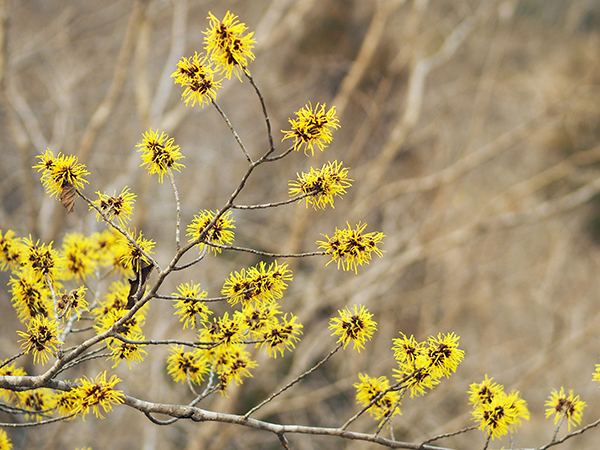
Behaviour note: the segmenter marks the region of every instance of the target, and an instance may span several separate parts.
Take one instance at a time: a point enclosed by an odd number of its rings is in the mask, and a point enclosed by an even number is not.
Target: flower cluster
[[[313,156],[315,146],[322,152],[332,141],[332,131],[339,128],[339,121],[336,115],[335,106],[326,111],[326,104],[320,105],[318,102],[314,108],[313,108],[310,102],[296,113],[296,119],[288,119],[292,129],[288,131],[282,130],[284,136],[283,140],[288,139],[294,139],[293,149],[297,151],[304,147],[304,152],[307,156],[309,151]]]
[[[88,289],[84,286],[80,286],[79,288],[64,293],[57,302],[57,306],[60,317],[66,317],[68,320],[74,312],[79,319],[83,312],[88,310],[89,303],[85,299],[85,293]]]
[[[470,385],[469,392],[470,396],[469,400],[473,408],[472,414],[474,420],[479,423],[479,429],[484,430],[487,436],[491,436],[493,440],[513,431],[516,427],[521,426],[521,420],[529,420],[530,414],[528,410],[526,401],[521,398],[518,391],[513,391],[509,394],[506,394],[502,385],[492,382],[493,378],[489,378],[485,374],[485,379],[480,383],[474,383]]]
[[[125,187],[117,196],[116,192],[111,196],[105,193],[96,192],[99,198],[93,203],[104,215],[109,220],[115,220],[120,226],[124,227],[131,218],[133,211],[133,205],[135,202],[136,195],[130,191],[129,187]],[[96,217],[98,221],[103,217],[98,210]],[[94,208],[90,205],[90,210]]]
[[[173,346],[170,351],[170,354],[167,360],[167,372],[171,375],[175,382],[183,382],[187,379],[194,383],[199,384],[203,381],[205,375],[210,372],[210,364],[205,352],[203,350],[197,349],[188,352],[184,351],[183,346]]]
[[[13,447],[11,440],[8,437],[5,431],[0,429],[0,450],[11,450]]]
[[[353,180],[348,177],[348,168],[343,168],[341,162],[334,161],[326,163],[321,169],[317,169],[311,168],[310,173],[303,173],[298,175],[296,181],[289,181],[289,195],[293,197],[302,194],[306,195],[306,206],[312,205],[314,209],[325,209],[327,205],[334,207],[334,197],[338,196],[341,197],[346,193],[346,188],[350,187]]]
[[[367,225],[359,222],[354,230],[347,222],[348,229],[340,229],[336,228],[333,236],[323,235],[327,241],[317,241],[319,248],[324,249],[326,254],[331,256],[332,259],[327,263],[336,262],[338,267],[342,267],[346,271],[353,270],[356,274],[358,266],[370,263],[372,252],[380,257],[384,256],[378,246],[386,235],[380,232],[363,233]]]
[[[93,273],[97,266],[97,259],[94,254],[95,250],[94,244],[90,238],[79,233],[69,233],[63,240],[61,252],[64,257],[62,262],[65,266],[65,278],[70,279],[74,277],[78,280],[86,279]]]
[[[229,297],[228,302],[234,305],[240,302],[244,304],[252,301],[259,302],[272,299],[276,300],[281,298],[288,282],[292,280],[292,272],[287,268],[287,264],[279,264],[276,261],[268,266],[263,262],[259,263],[258,265],[247,269],[243,269],[239,272],[235,271],[227,278],[221,291],[223,295]]]
[[[79,387],[72,389],[69,393],[73,403],[71,413],[80,414],[84,417],[91,409],[96,417],[102,418],[100,406],[105,413],[111,412],[114,404],[120,404],[124,402],[124,396],[122,392],[113,388],[117,383],[121,381],[116,375],[112,375],[107,382],[106,372],[102,372],[93,380],[86,377],[81,378]]]
[[[215,71],[207,60],[207,56],[201,56],[196,52],[191,58],[184,57],[177,63],[177,70],[170,76],[175,78],[175,83],[185,87],[182,97],[185,101],[186,105],[191,101],[192,108],[197,103],[202,107],[216,99],[216,92],[221,86],[221,80],[214,80]]]
[[[25,414],[28,419],[33,418],[40,420],[49,416],[56,407],[56,395],[52,390],[44,388],[41,388],[17,393],[17,405],[26,412]]]
[[[178,171],[185,166],[177,161],[184,158],[180,151],[179,145],[174,145],[174,138],[170,138],[166,133],[162,132],[159,135],[159,130],[154,131],[151,129],[143,134],[143,141],[135,146],[139,148],[138,152],[142,153],[142,162],[141,167],[146,166],[149,174],[158,174],[159,180],[159,184],[163,182],[164,174],[173,169]]]
[[[147,353],[144,349],[145,344],[137,343],[131,343],[122,341],[118,339],[110,339],[106,342],[108,347],[111,352],[109,359],[114,361],[112,368],[116,368],[122,361],[131,369],[132,362],[139,362],[143,361]],[[138,333],[129,333],[130,340],[141,342],[145,340],[145,335]]]
[[[19,320],[22,322],[38,316],[48,317],[53,315],[53,307],[51,293],[44,280],[41,280],[30,271],[24,270],[14,272],[9,283],[11,289],[13,306],[17,312]]]
[[[243,378],[252,377],[250,370],[258,366],[257,362],[250,358],[250,353],[244,350],[244,345],[236,345],[227,347],[218,347],[216,352],[211,355],[214,362],[215,370],[218,375],[219,391],[224,394],[233,381],[237,385],[242,384]]]
[[[174,296],[183,297],[182,299],[177,301],[174,305],[176,309],[176,314],[180,317],[180,321],[185,323],[183,327],[185,329],[189,326],[194,329],[198,328],[198,320],[203,321],[208,320],[208,315],[212,314],[205,303],[200,300],[207,297],[207,292],[201,289],[200,284],[194,284],[190,282],[178,286],[178,292],[173,294]]]
[[[355,348],[359,351],[364,348],[364,343],[370,340],[377,329],[377,324],[372,318],[373,314],[369,313],[367,309],[363,306],[354,305],[352,309],[346,308],[338,311],[340,317],[330,319],[329,329],[333,330],[332,336],[339,336],[338,343],[343,343],[344,348],[352,341]]]
[[[166,174],[171,181],[177,202],[177,255],[166,269],[161,269],[151,256],[156,242],[127,227],[132,217],[136,195],[127,187],[109,194],[98,191],[96,200],[90,200],[81,193],[89,173],[75,156],[55,155],[48,149],[35,166],[48,193],[59,198],[68,211],[72,211],[77,193],[96,214],[96,219],[112,225],[104,231],[87,236],[80,233],[67,233],[59,250],[29,238],[16,238],[11,230],[0,234],[0,269],[13,271],[10,281],[14,307],[28,331],[18,331],[23,352],[32,355],[34,363],[46,364],[52,356],[61,358],[64,342],[76,331],[95,331],[102,346],[68,361],[60,370],[101,355],[111,361],[115,369],[122,361],[128,366],[145,358],[147,345],[160,343],[146,340],[142,330],[149,307],[150,292],[156,298],[172,300],[176,315],[184,329],[192,328],[195,340],[171,347],[166,368],[174,381],[200,384],[208,379],[206,393],[225,392],[232,383],[240,385],[257,365],[247,347],[252,344],[273,359],[293,351],[303,332],[303,326],[295,314],[282,312],[279,302],[293,277],[286,263],[264,262],[233,272],[227,277],[221,290],[223,297],[209,299],[200,284],[182,283],[170,297],[156,292],[166,275],[201,261],[209,248],[217,255],[234,241],[235,224],[230,209],[243,207],[233,204],[237,191],[221,211],[201,210],[186,228],[189,246],[180,246],[180,214],[182,210],[173,172],[183,169],[181,148],[164,131],[149,129],[136,145],[144,167],[162,183]],[[222,81],[217,77],[247,76],[259,95],[267,123],[271,146],[267,154],[255,162],[246,154],[251,165],[278,159],[301,149],[313,155],[315,147],[322,151],[332,142],[332,133],[340,127],[335,108],[309,103],[298,111],[283,139],[293,139],[293,147],[277,157],[269,157],[273,149],[271,131],[262,96],[250,75],[248,65],[254,58],[254,35],[228,11],[222,21],[209,12],[209,27],[204,33],[204,55],[197,52],[180,60],[171,78],[185,88],[181,99],[192,106],[212,103],[231,127],[227,118],[215,101]],[[95,378],[82,377],[70,391],[58,393],[46,388],[11,393],[0,391],[0,397],[17,404],[28,417],[47,417],[55,410],[67,418],[92,412],[99,417],[126,399],[115,387],[120,379],[102,372]],[[289,185],[289,195],[302,198],[315,209],[326,209],[352,185],[347,169],[337,160],[298,175]],[[359,223],[356,228],[336,229],[334,236],[318,243],[326,251],[314,253],[328,256],[346,271],[370,262],[373,252],[381,258],[382,252],[378,247],[384,236],[381,232],[365,233],[366,224]],[[338,344],[331,354],[352,342],[359,352],[377,331],[377,325],[364,305],[339,310],[339,316],[331,319],[329,327]],[[384,377],[374,378],[360,373],[356,399],[378,419],[387,419],[400,412],[401,391]],[[429,365],[412,371],[421,374],[427,372],[431,378],[446,376],[455,369],[459,353],[453,346],[452,337],[422,345]],[[181,256],[193,246],[199,247],[201,256],[191,263],[178,266]],[[227,301],[233,310],[216,315],[207,305],[219,301]],[[152,289],[145,287],[145,276],[156,266],[160,280]],[[8,365],[0,368],[0,374],[24,375],[24,370]],[[149,295],[136,304],[133,300],[142,290]],[[84,328],[73,325],[81,319],[94,324]],[[90,307],[85,298],[88,288],[93,297]],[[0,433],[0,447],[9,445]],[[281,206],[292,201],[285,201],[266,206]],[[104,296],[99,290],[108,285]],[[248,208],[262,208],[266,205],[256,205]]]
[[[285,350],[292,351],[295,347],[295,343],[300,340],[299,336],[302,332],[303,325],[297,322],[298,317],[291,313],[283,315],[280,320],[275,316],[271,322],[266,324],[262,332],[254,332],[261,341],[260,346],[266,348],[268,355],[276,359],[278,352],[283,356]]]
[[[148,309],[148,304],[141,308],[130,318],[119,325],[115,331],[127,339],[136,340],[140,340],[139,337],[142,336],[142,328],[145,323],[145,315]],[[98,334],[102,333],[108,330],[128,313],[128,311],[122,307],[114,307],[109,309],[103,314],[96,317],[94,328]],[[94,312],[98,312],[99,310],[95,308]]]
[[[572,425],[579,426],[581,423],[583,411],[587,404],[581,400],[579,395],[574,396],[573,390],[569,390],[568,396],[565,392],[562,386],[559,391],[553,391],[545,403],[546,408],[546,416],[547,418],[555,414],[554,421],[555,424],[560,422],[565,418],[567,419],[569,432]]]
[[[127,230],[128,234],[134,242],[133,242],[126,236],[119,234],[117,237],[117,247],[115,251],[118,263],[126,270],[132,269],[135,273],[139,272],[143,266],[150,263],[146,255],[151,254],[155,244],[153,240],[144,238],[141,230],[138,235],[137,230]]]
[[[195,215],[191,223],[187,228],[187,236],[190,236],[189,242],[200,241],[197,245],[202,253],[206,242],[221,245],[231,244],[234,240],[234,232],[232,231],[235,227],[234,221],[231,217],[231,211],[222,214],[211,227],[207,229],[208,225],[214,220],[216,212],[208,210],[202,210],[199,214]],[[212,246],[211,248],[215,255],[221,252],[221,248]]]
[[[41,280],[49,279],[53,281],[58,279],[63,269],[64,258],[60,255],[58,251],[52,248],[52,242],[49,244],[40,243],[39,240],[35,242],[30,237],[23,239],[24,248],[21,262],[24,270],[28,270],[36,279]]]
[[[383,376],[376,378],[371,377],[366,374],[359,373],[360,382],[353,384],[357,391],[356,396],[357,402],[364,407],[368,407],[367,411],[377,420],[391,418],[392,416],[401,414],[400,407],[400,393],[397,391],[390,390],[390,385],[387,377]]]
[[[61,343],[58,338],[58,326],[57,322],[44,316],[38,315],[30,320],[27,326],[27,332],[17,331],[17,333],[23,338],[19,341],[22,342],[21,347],[26,353],[32,353],[34,356],[34,362],[46,363],[51,355],[57,352]]]
[[[459,337],[453,333],[444,335],[440,333],[436,336],[430,336],[425,342],[418,342],[412,335],[408,337],[400,332],[401,337],[393,340],[393,346],[394,356],[398,364],[398,369],[394,369],[395,377],[410,390],[411,397],[422,395],[440,383],[442,377],[448,377],[455,372],[464,357],[464,351],[458,348]]]
[[[84,184],[89,182],[84,177],[90,174],[86,169],[86,165],[78,163],[78,158],[72,155],[67,156],[60,153],[55,157],[49,149],[44,154],[37,157],[40,161],[32,167],[42,172],[41,180],[48,194],[62,199],[63,193],[71,189],[83,189]]]
[[[20,238],[15,237],[15,234],[13,230],[8,230],[3,234],[1,229],[0,231],[0,270],[4,271],[8,269],[17,270],[21,265],[21,261],[23,249],[23,246]]]
[[[209,12],[210,25],[208,30],[204,32],[205,36],[204,41],[205,45],[205,49],[210,59],[221,72],[224,73],[226,78],[230,79],[233,71],[241,81],[241,73],[250,74],[247,67],[249,59],[251,62],[255,57],[252,50],[256,42],[253,38],[253,31],[244,35],[248,28],[237,20],[237,17],[228,11],[222,21],[219,21],[213,14]]]

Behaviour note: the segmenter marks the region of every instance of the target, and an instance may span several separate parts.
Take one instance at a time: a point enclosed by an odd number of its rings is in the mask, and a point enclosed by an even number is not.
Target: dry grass
[[[352,167],[355,186],[334,211],[316,213],[299,204],[269,212],[239,213],[237,242],[270,251],[313,251],[315,240],[346,222],[362,220],[386,234],[384,258],[355,274],[339,273],[322,260],[292,261],[296,277],[281,305],[301,317],[306,333],[294,357],[263,362],[243,388],[210,404],[211,408],[238,413],[320,359],[334,344],[326,329],[329,317],[346,304],[366,303],[380,324],[377,338],[359,355],[349,349],[309,380],[256,414],[278,422],[338,426],[355,411],[352,386],[359,372],[392,375],[391,339],[400,331],[424,340],[428,335],[452,331],[460,335],[466,358],[455,376],[423,398],[407,399],[394,427],[397,439],[415,441],[471,425],[466,392],[469,384],[489,375],[509,389],[520,389],[533,414],[516,436],[517,447],[540,446],[551,438],[552,424],[543,418],[543,403],[552,388],[572,388],[588,402],[584,424],[600,417],[599,386],[590,380],[600,353],[598,337],[600,277],[598,178],[600,94],[598,87],[600,32],[597,8],[582,0],[463,1],[457,2],[398,1],[188,2],[137,2],[137,13],[127,1],[37,1],[0,3],[7,17],[1,65],[2,87],[0,194],[0,228],[58,241],[66,230],[93,231],[97,226],[82,204],[68,217],[57,202],[45,198],[30,166],[44,148],[80,155],[91,170],[93,190],[119,189],[127,183],[139,196],[136,221],[159,245],[157,257],[166,262],[172,250],[174,215],[169,184],[158,185],[139,170],[134,146],[148,127],[166,129],[181,145],[187,168],[177,179],[182,197],[184,222],[201,208],[216,208],[224,202],[244,171],[244,160],[225,126],[211,109],[186,109],[178,102],[179,90],[159,81],[164,69],[170,74],[178,57],[200,49],[208,10],[220,16],[230,9],[257,32],[257,58],[250,68],[263,92],[276,131],[286,127],[287,118],[308,101],[338,105],[342,126],[326,153],[309,160],[299,153],[258,173],[241,199],[248,203],[287,198],[287,181],[301,171],[335,158]],[[105,420],[69,423],[12,434],[16,448],[142,448],[176,448],[181,449],[280,448],[275,437],[218,424],[183,423],[159,429],[133,410],[119,408]],[[248,84],[230,83],[218,99],[251,151],[258,155],[267,146],[259,107]],[[189,400],[182,388],[168,381],[160,351],[130,373],[121,373],[126,390],[145,399],[174,403]],[[228,254],[172,282],[195,280],[215,296],[228,272],[256,262],[251,256]],[[158,306],[145,331],[152,338],[176,337],[179,329],[166,304]],[[1,294],[3,356],[16,353],[14,316],[6,292]],[[291,436],[292,448],[372,448],[365,444]],[[474,432],[439,443],[456,448],[483,448],[483,435]],[[561,448],[593,448],[599,433],[593,430]],[[374,423],[362,419],[354,428],[373,431]]]

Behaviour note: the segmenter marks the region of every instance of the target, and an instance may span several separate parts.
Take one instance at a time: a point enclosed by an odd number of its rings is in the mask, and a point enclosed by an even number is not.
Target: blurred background
[[[0,229],[58,244],[66,231],[93,232],[103,228],[80,200],[69,216],[57,200],[47,198],[34,170],[35,156],[47,150],[77,155],[91,172],[86,192],[121,190],[127,184],[138,195],[133,224],[157,242],[156,259],[166,265],[174,252],[175,210],[171,186],[146,175],[135,147],[148,127],[159,128],[175,138],[185,156],[186,168],[175,176],[181,197],[184,225],[201,209],[216,209],[223,205],[246,169],[245,159],[214,108],[185,107],[170,77],[179,59],[201,50],[209,10],[221,19],[229,9],[256,34],[256,59],[249,67],[265,98],[279,152],[289,147],[279,142],[290,116],[309,101],[336,105],[341,123],[331,146],[311,159],[298,152],[256,171],[239,199],[246,204],[287,199],[287,181],[329,160],[343,161],[356,183],[334,210],[316,212],[300,203],[266,211],[235,211],[236,244],[276,252],[314,251],[321,234],[360,220],[385,233],[384,256],[355,273],[339,272],[323,258],[288,261],[295,277],[281,303],[283,310],[296,313],[304,325],[304,335],[295,352],[272,361],[255,352],[259,366],[240,388],[204,401],[200,407],[241,414],[326,355],[336,344],[327,331],[328,321],[341,307],[358,303],[368,306],[380,330],[360,354],[348,347],[309,378],[252,416],[281,423],[338,427],[358,410],[353,386],[360,372],[391,377],[394,364],[391,341],[400,331],[421,340],[440,332],[457,332],[467,356],[456,373],[423,398],[404,398],[401,416],[393,419],[396,439],[414,442],[472,425],[466,390],[486,374],[510,390],[519,389],[532,414],[515,436],[515,447],[538,447],[550,441],[555,425],[544,417],[544,402],[552,389],[572,389],[588,403],[582,423],[590,423],[600,417],[600,386],[590,379],[600,356],[600,125],[600,2],[596,0],[272,0],[231,1],[171,0],[0,0]],[[17,449],[66,449],[87,446],[97,449],[281,449],[276,436],[224,424],[180,422],[164,428],[154,425],[134,409],[118,407],[102,421],[93,417],[39,428],[7,430]],[[193,399],[186,387],[172,382],[166,371],[166,349],[153,348],[144,363],[116,369],[124,392],[152,402],[185,403]],[[269,148],[260,106],[250,84],[231,79],[218,94],[218,100],[255,158]],[[210,296],[217,296],[228,273],[259,262],[255,256],[228,252],[174,275],[160,292],[169,295],[179,282],[199,281]],[[193,338],[193,331],[183,332],[168,302],[155,302],[144,330],[147,339]],[[19,352],[15,331],[22,328],[11,306],[7,288],[0,291],[1,359]],[[333,438],[289,435],[292,449],[362,449],[376,446]],[[451,448],[483,448],[483,433],[475,431],[436,443]],[[592,430],[560,447],[564,449],[597,448],[600,431]],[[96,361],[64,375],[71,379],[111,367],[108,362]],[[367,416],[350,427],[353,431],[373,432],[376,424]],[[41,371],[23,358],[28,374]],[[0,281],[5,287],[10,274],[1,273]],[[507,438],[491,448],[511,445]],[[0,421],[15,420],[0,413]]]

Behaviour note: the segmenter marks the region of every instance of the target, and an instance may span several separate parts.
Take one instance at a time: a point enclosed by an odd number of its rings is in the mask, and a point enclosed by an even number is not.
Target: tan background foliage
[[[258,170],[240,199],[244,204],[287,199],[287,179],[334,158],[350,167],[355,185],[335,209],[317,213],[300,205],[255,212],[236,211],[236,243],[269,251],[312,251],[320,234],[359,220],[385,233],[385,257],[354,273],[341,273],[323,259],[289,261],[295,276],[281,307],[298,315],[306,332],[294,355],[270,361],[257,352],[259,367],[241,389],[232,389],[229,398],[212,398],[201,406],[240,414],[289,379],[309,368],[334,346],[326,324],[339,308],[356,303],[368,305],[379,324],[379,333],[361,354],[348,349],[301,385],[257,413],[255,417],[285,423],[338,427],[357,410],[352,386],[360,370],[373,376],[392,375],[391,339],[400,331],[422,340],[439,332],[457,332],[467,356],[457,373],[424,398],[406,399],[394,427],[396,439],[414,442],[471,425],[466,389],[487,374],[510,390],[520,389],[533,415],[516,436],[517,447],[539,446],[550,439],[553,427],[542,406],[551,389],[574,389],[587,403],[584,424],[600,416],[599,386],[590,379],[599,357],[600,203],[599,91],[600,3],[592,0],[374,0],[174,1],[2,0],[0,138],[0,228],[58,243],[66,231],[92,232],[101,228],[79,200],[69,217],[57,201],[46,198],[31,166],[45,149],[78,155],[92,173],[87,193],[131,187],[138,195],[134,224],[157,242],[157,260],[167,263],[174,248],[174,203],[169,183],[160,185],[140,170],[135,145],[148,127],[164,129],[180,143],[187,168],[175,176],[182,196],[184,224],[201,208],[214,209],[224,203],[245,170],[245,159],[213,109],[185,108],[170,77],[179,58],[201,49],[208,10],[220,18],[230,9],[255,32],[257,58],[250,68],[265,97],[277,142],[292,113],[309,101],[337,105],[342,126],[327,152],[310,159],[299,153]],[[182,422],[160,429],[131,408],[119,407],[103,421],[93,419],[9,432],[17,448],[92,448],[262,449],[281,448],[275,436],[220,424]],[[142,399],[172,403],[192,400],[185,387],[172,383],[165,370],[165,349],[156,349],[130,372],[120,366],[121,389]],[[254,156],[268,148],[259,106],[249,84],[231,80],[217,98]],[[251,255],[226,253],[177,276],[161,292],[192,279],[216,297],[228,272],[259,262]],[[168,303],[156,303],[144,332],[149,339],[185,337]],[[0,294],[2,359],[18,352],[15,330],[20,328],[5,288]],[[371,444],[289,435],[293,448],[375,448]],[[482,448],[484,439],[480,431],[439,442],[454,448]],[[561,448],[594,448],[600,432],[593,430]],[[94,375],[108,363],[97,361],[67,376]],[[375,425],[367,416],[352,427],[371,432]]]

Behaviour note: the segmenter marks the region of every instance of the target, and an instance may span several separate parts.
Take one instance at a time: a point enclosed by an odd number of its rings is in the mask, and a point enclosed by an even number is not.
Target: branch
[[[592,423],[591,423],[580,429],[570,433],[558,440],[554,440],[551,442],[539,448],[538,450],[545,450],[553,446],[561,444],[572,437],[577,436],[583,433],[589,429],[596,427],[600,424],[600,419],[599,419]]]
[[[212,97],[211,102],[217,110],[227,125],[244,154],[249,163],[252,165],[253,161],[241,139],[236,131],[225,113],[216,102]]]
[[[190,419],[195,422],[215,422],[228,423],[271,432],[277,435],[290,434],[304,434],[328,436],[335,436],[345,439],[372,442],[386,447],[419,450],[452,450],[447,448],[417,443],[410,443],[383,438],[369,434],[346,431],[338,428],[312,427],[308,426],[275,424],[238,415],[209,411],[195,407],[147,402],[130,396],[125,396],[125,404],[147,414],[157,413],[181,419]]]
[[[267,252],[254,249],[235,246],[218,244],[209,242],[203,242],[210,246],[226,250],[231,250],[238,251],[247,252],[263,256],[275,258],[299,258],[313,256],[322,256],[326,255],[326,251],[321,251],[302,253],[284,254]]]
[[[293,203],[307,197],[316,195],[318,192],[311,192],[309,193],[303,193],[289,199],[277,202],[272,202],[263,204],[247,205],[238,205],[234,204],[230,207],[233,209],[247,210],[260,209],[264,209],[288,204]]]

